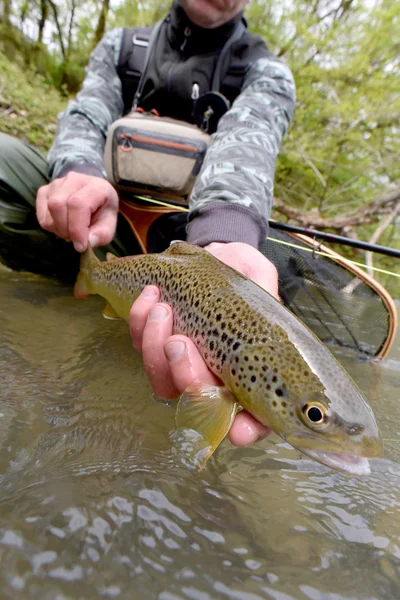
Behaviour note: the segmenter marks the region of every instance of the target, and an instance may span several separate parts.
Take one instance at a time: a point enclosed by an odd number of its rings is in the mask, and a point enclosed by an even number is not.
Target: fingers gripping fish
[[[106,298],[105,316],[129,320],[130,307],[147,284],[160,287],[161,301],[172,305],[174,315],[174,332],[186,335],[194,342],[208,367],[224,383],[221,387],[196,384],[187,389],[179,401],[176,416],[177,427],[193,429],[201,435],[203,443],[202,462],[206,461],[226,435],[240,405],[264,425],[270,428],[302,453],[332,468],[357,475],[370,473],[368,457],[380,456],[382,448],[374,415],[354,383],[329,351],[307,327],[265,290],[203,249],[184,242],[176,242],[163,253],[120,258],[108,256],[106,262],[99,261],[91,249],[82,255],[81,265],[74,291],[76,298],[96,293]]]

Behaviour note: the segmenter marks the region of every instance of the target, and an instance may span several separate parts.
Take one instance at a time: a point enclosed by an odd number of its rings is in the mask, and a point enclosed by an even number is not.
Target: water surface
[[[226,440],[201,474],[187,468],[168,437],[174,426],[174,408],[154,402],[138,356],[132,350],[126,324],[101,318],[101,299],[74,300],[69,287],[35,276],[0,271],[0,358],[1,370],[0,407],[0,598],[80,599],[107,598],[210,600],[215,598],[245,600],[376,600],[400,598],[400,343],[393,349],[388,359],[377,364],[342,360],[373,406],[385,444],[385,458],[372,462],[372,474],[364,479],[337,473],[299,455],[276,436],[245,449],[234,448]]]

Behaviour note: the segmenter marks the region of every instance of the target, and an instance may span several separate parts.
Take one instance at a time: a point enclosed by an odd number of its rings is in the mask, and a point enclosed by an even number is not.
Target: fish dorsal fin
[[[106,261],[109,262],[114,260],[119,257],[117,257],[117,256],[110,252],[107,252],[106,255]]]
[[[198,434],[193,444],[185,444],[184,447],[192,464],[202,468],[229,431],[238,409],[238,403],[236,398],[227,388],[213,385],[195,383],[188,387],[180,398],[177,408],[175,419],[178,430],[194,430]]]
[[[193,245],[183,241],[178,240],[176,241],[172,241],[168,249],[165,250],[163,254],[172,255],[187,255],[204,254],[206,251],[202,248],[198,246]]]

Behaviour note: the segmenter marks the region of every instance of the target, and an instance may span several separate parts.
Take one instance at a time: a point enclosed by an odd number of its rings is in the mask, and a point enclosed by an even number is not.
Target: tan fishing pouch
[[[105,150],[105,166],[109,180],[116,188],[136,193],[149,193],[153,195],[164,196],[184,202],[191,191],[203,161],[211,137],[196,126],[180,121],[147,113],[133,112],[114,122],[109,128]]]

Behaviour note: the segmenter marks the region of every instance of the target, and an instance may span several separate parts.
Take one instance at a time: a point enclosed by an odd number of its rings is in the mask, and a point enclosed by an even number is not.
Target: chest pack
[[[124,29],[117,72],[121,80],[124,106],[124,116],[112,124],[108,133],[105,152],[105,164],[109,180],[116,188],[135,193],[146,194],[185,203],[199,171],[209,144],[211,134],[216,130],[219,119],[229,108],[241,90],[246,72],[254,60],[270,54],[263,41],[247,31],[244,20],[238,22],[223,47],[205,54],[181,55],[169,45],[165,31],[167,20],[159,21],[153,28],[134,28]]]

